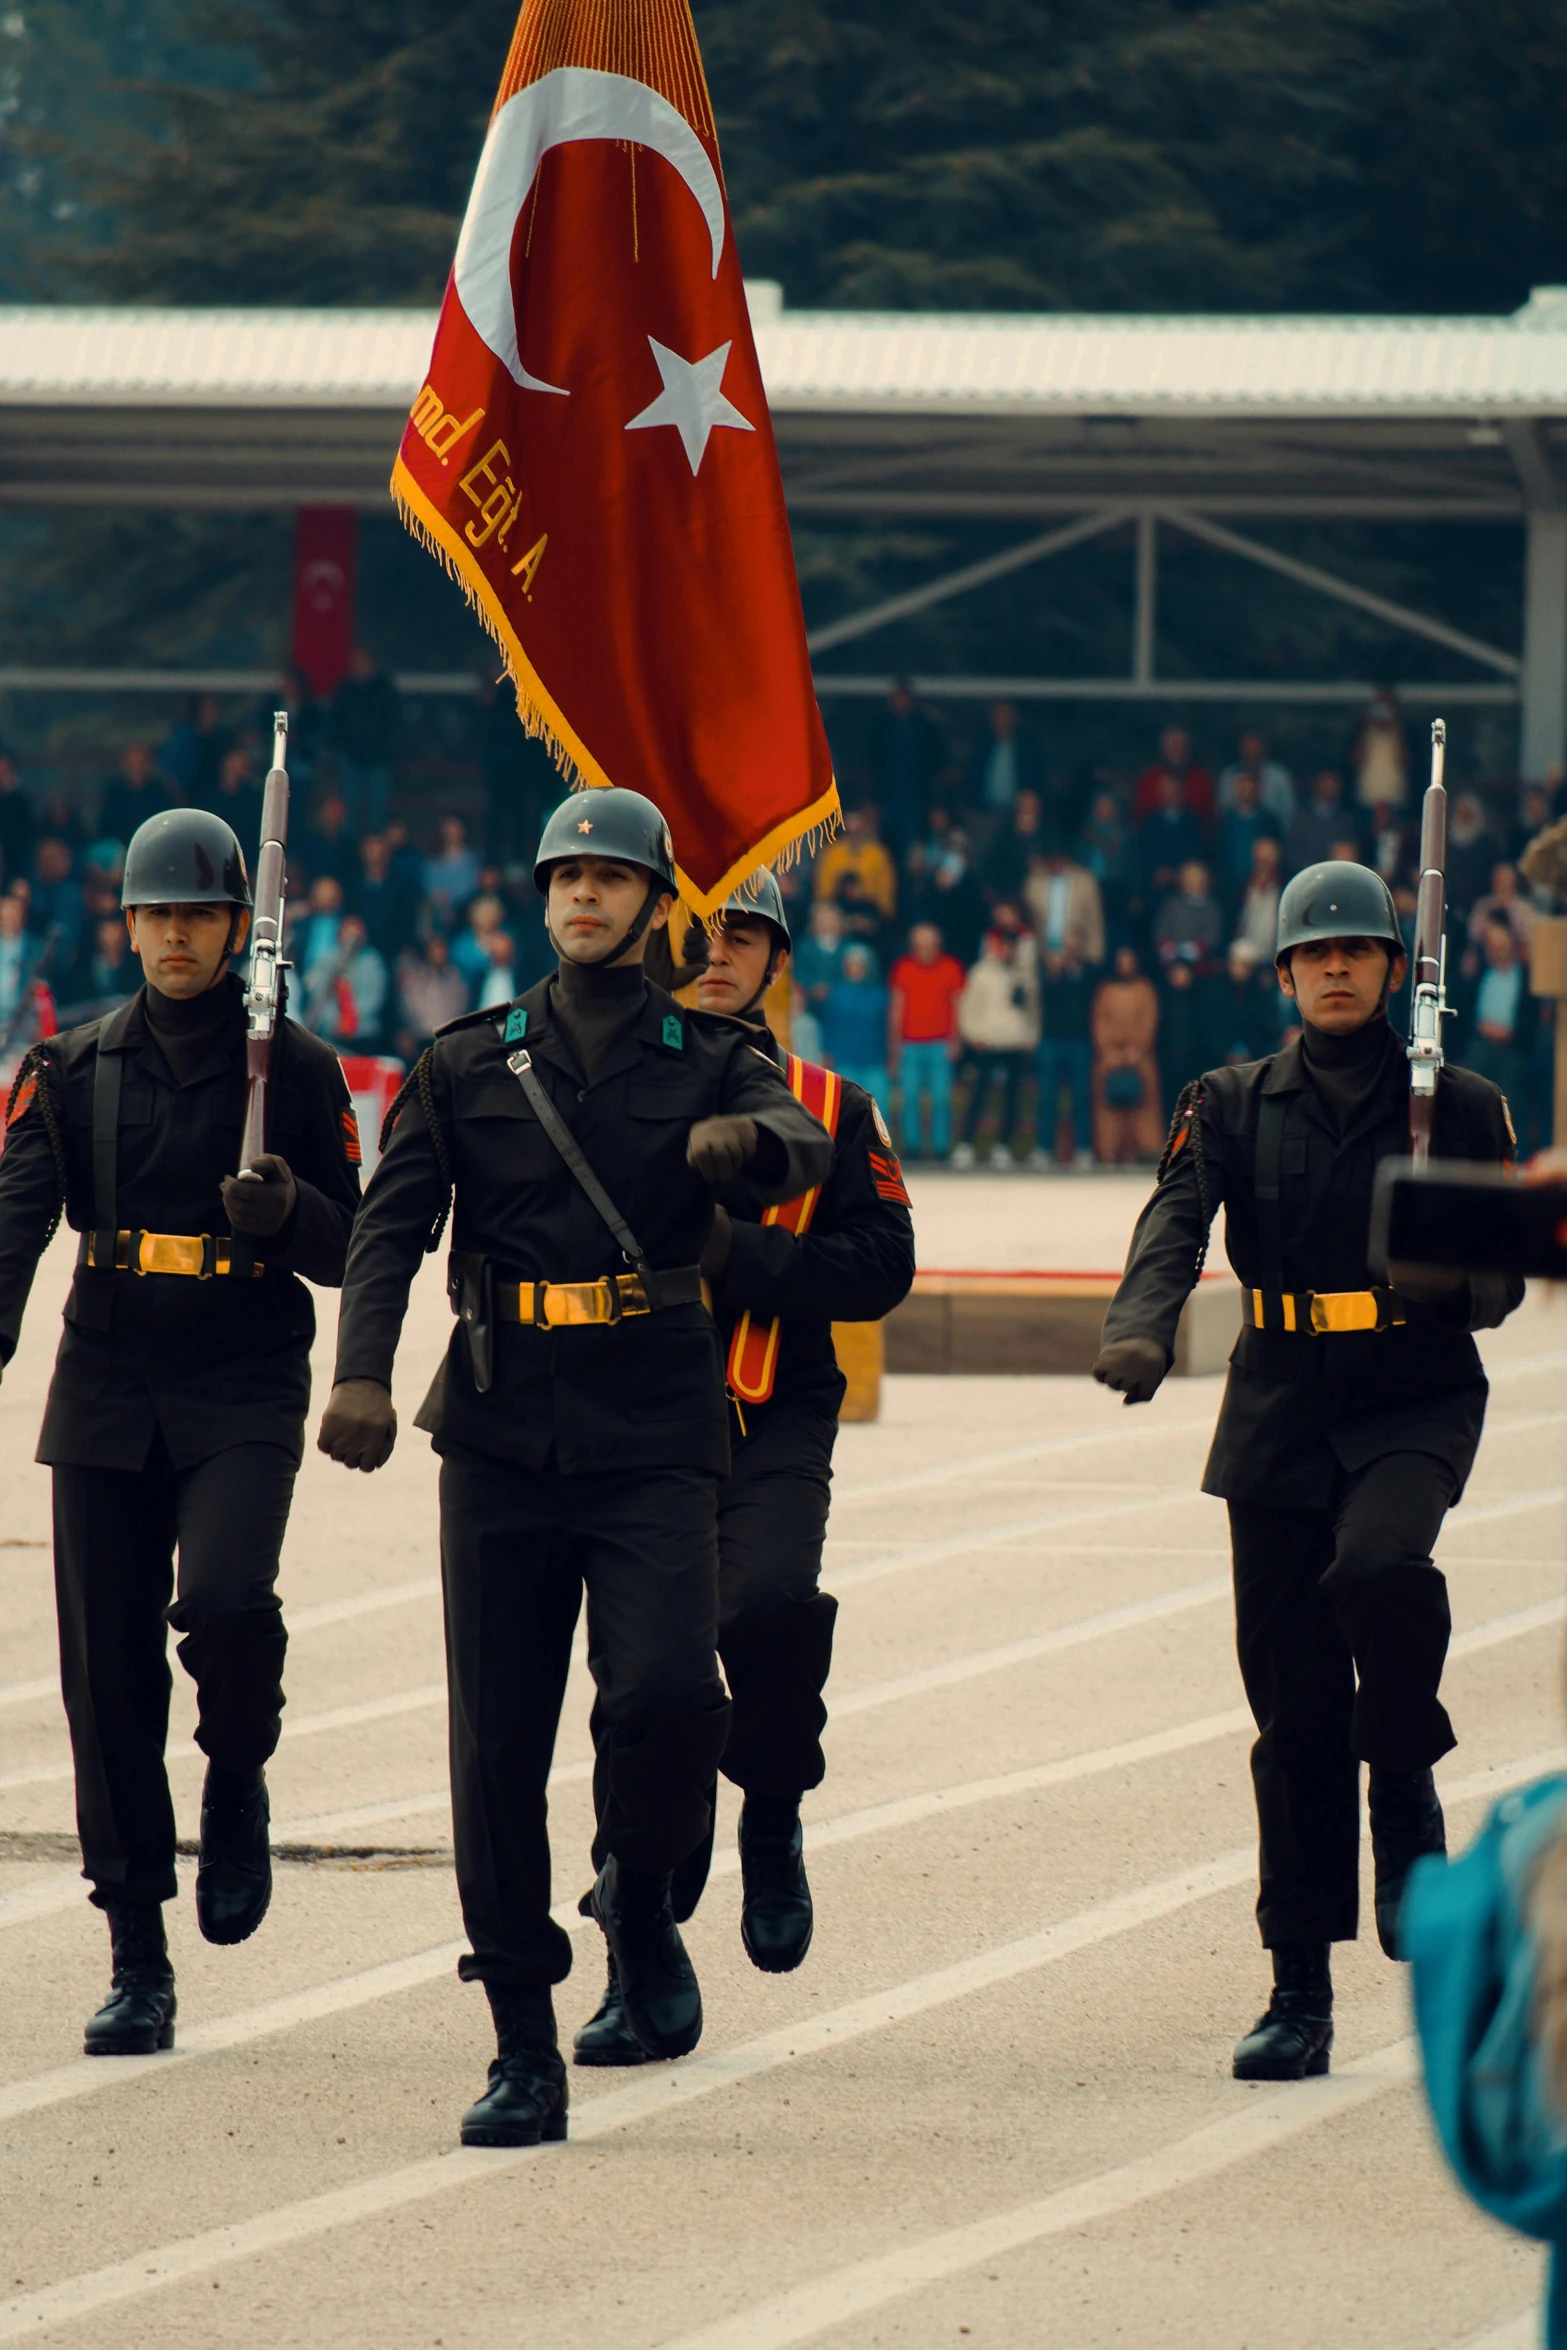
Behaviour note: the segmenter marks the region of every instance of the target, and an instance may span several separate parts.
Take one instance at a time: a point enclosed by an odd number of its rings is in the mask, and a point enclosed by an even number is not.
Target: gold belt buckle
[[[1319,1334],[1344,1334],[1377,1330],[1379,1326],[1378,1302],[1374,1292],[1348,1292],[1344,1293],[1313,1293],[1311,1301],[1312,1329]]]
[[[207,1269],[207,1236],[174,1235],[142,1233],[135,1268],[139,1274],[155,1273],[205,1277]]]
[[[611,1323],[619,1319],[619,1297],[606,1280],[590,1283],[544,1284],[544,1320],[547,1327],[585,1326]]]

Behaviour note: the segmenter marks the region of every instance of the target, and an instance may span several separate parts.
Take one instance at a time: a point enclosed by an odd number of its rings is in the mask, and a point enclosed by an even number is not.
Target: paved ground
[[[783,1981],[754,1973],[738,1945],[730,1804],[717,1876],[691,1935],[710,2020],[696,2058],[624,2077],[576,2074],[571,2143],[522,2158],[458,2153],[454,2126],[488,2059],[483,1998],[455,1981],[459,1925],[447,1861],[432,1457],[416,1435],[373,1482],[308,1459],[288,1548],[290,1723],[271,1776],[285,1862],[265,1929],[238,1952],[207,1949],[185,1898],[170,1912],[182,2007],[174,2057],[89,2064],[77,2052],[104,1978],[105,1936],[75,1877],[65,1736],[53,1680],[45,1474],[29,1464],[67,1260],[59,1250],[41,1272],[25,1346],[0,1395],[0,1951],[6,1988],[0,2099],[5,2188],[0,2341],[462,2350],[775,2350],[786,2343],[1032,2346],[1524,2350],[1539,2261],[1461,2205],[1436,2163],[1410,2073],[1404,1982],[1370,1942],[1340,1952],[1340,2039],[1331,2080],[1280,2092],[1233,2085],[1227,2055],[1265,1991],[1253,1926],[1247,1737],[1229,1639],[1222,1508],[1195,1492],[1218,1381],[1175,1382],[1131,1416],[1084,1380],[892,1380],[881,1423],[842,1432],[829,1583],[843,1596],[828,1784],[809,1801],[809,1841],[821,1923],[807,1967]],[[1463,1743],[1442,1771],[1460,1837],[1488,1798],[1559,1749],[1567,1303],[1538,1297],[1491,1343],[1493,1417],[1473,1487],[1443,1546],[1459,1633],[1448,1688]],[[926,1262],[1113,1264],[1143,1185],[1020,1177],[924,1180],[917,1199]],[[568,1703],[553,1814],[563,1900],[584,1882],[586,1695],[580,1668]],[[405,1350],[407,1408],[445,1333],[435,1268],[422,1280]],[[172,1764],[183,1832],[194,1832],[200,1772],[179,1687]],[[600,1951],[588,1931],[558,2005],[567,2032],[596,2004]]]

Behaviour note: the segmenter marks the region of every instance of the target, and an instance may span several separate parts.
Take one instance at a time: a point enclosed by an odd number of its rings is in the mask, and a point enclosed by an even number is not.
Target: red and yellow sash
[[[742,1404],[761,1404],[769,1399],[773,1390],[781,1331],[778,1318],[763,1326],[756,1324],[747,1308],[733,1331],[726,1372],[730,1391]],[[786,1053],[784,1071],[792,1093],[835,1137],[842,1099],[842,1083],[837,1074]],[[761,1220],[764,1225],[780,1225],[798,1238],[808,1229],[821,1193],[818,1186],[787,1202],[767,1207]]]

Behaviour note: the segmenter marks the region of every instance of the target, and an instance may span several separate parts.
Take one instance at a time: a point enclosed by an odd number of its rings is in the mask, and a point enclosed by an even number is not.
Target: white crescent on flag
[[[559,67],[515,93],[494,115],[481,155],[454,262],[455,291],[474,330],[523,389],[567,396],[566,390],[531,375],[520,357],[510,257],[516,228],[544,155],[553,147],[579,140],[623,141],[651,148],[671,164],[699,204],[711,235],[713,277],[718,275],[725,233],[723,198],[717,174],[700,139],[682,114],[655,90],[633,78],[591,68]]]

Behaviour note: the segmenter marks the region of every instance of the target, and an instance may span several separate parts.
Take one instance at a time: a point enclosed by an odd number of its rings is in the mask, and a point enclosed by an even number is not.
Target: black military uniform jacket
[[[908,1197],[888,1133],[869,1093],[845,1081],[834,1143],[833,1165],[804,1236],[761,1222],[762,1204],[743,1186],[726,1186],[719,1196],[734,1222],[730,1254],[714,1293],[726,1354],[736,1322],[747,1308],[757,1322],[783,1322],[773,1393],[767,1404],[743,1406],[747,1428],[778,1405],[797,1404],[835,1417],[846,1386],[833,1351],[831,1324],[883,1319],[909,1293],[915,1270],[915,1242]],[[781,1067],[783,1054],[768,1030],[744,1023],[742,1032]]]
[[[628,1271],[621,1249],[548,1139],[506,1057],[523,1043],[545,1090],[656,1272],[697,1265],[712,1223],[714,1194],[685,1160],[690,1126],[713,1114],[749,1115],[775,1143],[779,1173],[757,1196],[788,1199],[831,1175],[831,1141],[735,1023],[684,1009],[651,982],[640,1010],[589,1085],[551,1009],[551,979],[541,980],[508,1008],[468,1016],[442,1029],[431,1050],[432,1103],[455,1179],[453,1251],[488,1259],[494,1281],[587,1282]],[[453,1445],[537,1469],[552,1464],[568,1475],[679,1465],[724,1474],[729,1464],[722,1356],[713,1317],[696,1301],[606,1325],[549,1329],[496,1320],[491,1387],[478,1392],[461,1323],[417,1418],[440,1451]],[[390,1381],[410,1283],[442,1209],[447,1189],[420,1101],[408,1098],[369,1186],[350,1248],[335,1377]]]
[[[1406,1301],[1404,1327],[1319,1337],[1245,1327],[1236,1341],[1203,1489],[1229,1499],[1280,1506],[1327,1507],[1337,1469],[1353,1472],[1390,1453],[1412,1449],[1447,1461],[1462,1491],[1478,1444],[1488,1390],[1471,1331],[1497,1326],[1523,1298],[1522,1280],[1485,1274],[1454,1299],[1428,1304]],[[1201,1138],[1210,1214],[1223,1200],[1229,1261],[1245,1288],[1267,1287],[1256,1200],[1257,1108],[1263,1095],[1285,1096],[1280,1209],[1284,1288],[1296,1291],[1361,1291],[1374,1285],[1366,1254],[1372,1190],[1378,1163],[1408,1151],[1408,1063],[1390,1029],[1386,1062],[1371,1102],[1342,1136],[1312,1083],[1299,1040],[1259,1062],[1211,1071],[1201,1080]],[[1189,1126],[1181,1128],[1160,1185],[1138,1220],[1121,1284],[1105,1321],[1104,1339],[1151,1335],[1170,1353],[1206,1226]],[[1503,1096],[1487,1079],[1449,1065],[1439,1080],[1432,1155],[1479,1162],[1510,1160],[1514,1149]]]
[[[279,1235],[253,1245],[266,1270],[257,1278],[141,1275],[77,1265],[38,1448],[40,1461],[136,1470],[158,1428],[177,1467],[189,1466],[237,1443],[267,1440],[299,1452],[309,1402],[313,1304],[298,1275],[327,1288],[340,1283],[359,1189],[357,1127],[340,1064],[329,1046],[286,1020],[279,1028],[269,1091],[268,1146],[286,1160],[299,1186],[296,1207]],[[237,1171],[246,1101],[245,1021],[241,983],[229,976],[232,1017],[182,1084],[177,1081],[145,1019],[142,991],[110,1015],[47,1040],[30,1075],[15,1090],[0,1177],[0,1362],[13,1355],[40,1251],[59,1199],[59,1177],[41,1096],[44,1087],[65,1158],[66,1219],[81,1233],[94,1226],[92,1143],[94,1079],[99,1050],[123,1056],[117,1144],[116,1215],[119,1228],[171,1234],[228,1234],[220,1183]]]

